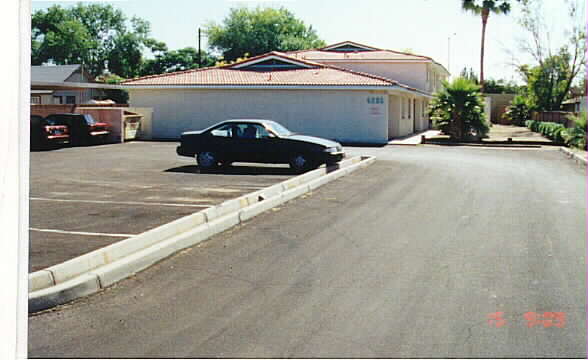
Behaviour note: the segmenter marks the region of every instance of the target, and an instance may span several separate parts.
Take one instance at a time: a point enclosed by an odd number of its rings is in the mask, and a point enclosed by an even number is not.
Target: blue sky
[[[284,7],[290,10],[299,18],[317,30],[319,36],[329,44],[349,40],[377,47],[397,50],[412,49],[415,53],[432,57],[456,74],[464,67],[471,67],[479,73],[479,62],[481,27],[481,18],[462,12],[459,0],[297,0],[275,1],[225,0],[120,0],[108,2],[130,16],[135,15],[149,21],[152,26],[153,37],[166,43],[171,50],[188,46],[197,46],[196,29],[211,21],[220,23],[232,7],[246,6],[251,7],[261,6]],[[521,16],[517,6],[508,16],[490,16],[486,37],[485,77],[520,81],[511,65],[513,58],[509,51],[515,54],[514,60],[521,63],[532,63],[532,59],[518,50],[517,38],[524,38],[524,33],[515,20]],[[553,46],[563,43],[563,25],[568,21],[564,0],[542,0],[547,26],[551,31]],[[74,1],[56,2],[32,0],[32,11],[43,9],[55,4],[71,6]]]

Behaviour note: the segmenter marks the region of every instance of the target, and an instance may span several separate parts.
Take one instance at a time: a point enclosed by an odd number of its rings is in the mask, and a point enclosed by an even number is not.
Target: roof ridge
[[[363,50],[351,51],[354,53],[370,52],[377,51],[391,52],[392,53],[405,55],[418,57],[434,61],[434,59],[428,56],[415,54],[411,53],[405,52],[389,49],[379,48],[374,47],[372,48],[376,50]],[[309,49],[287,52],[296,54],[304,52],[315,51],[324,52],[328,52],[332,53],[333,52],[329,50],[325,50],[326,47],[330,47],[334,45],[330,45],[322,48],[310,49]],[[340,42],[343,43],[345,42]],[[336,45],[338,44],[333,44]],[[363,45],[366,46],[368,45]]]
[[[388,49],[379,49],[382,51],[386,51],[399,54],[414,56],[424,58],[429,60],[433,60],[432,58],[427,56],[410,53],[404,52]]]
[[[227,66],[231,68],[235,66],[244,64],[244,63],[264,58],[264,57],[275,56],[280,57],[297,62],[313,66],[319,67],[323,67],[324,64],[305,59],[301,59],[288,55],[286,52],[272,51],[267,53],[261,54],[251,58],[246,59],[240,62],[234,63]]]
[[[376,47],[363,44],[353,41],[349,40],[345,40],[334,44],[323,46],[325,47],[319,48],[319,49],[323,51],[330,51],[328,50],[323,50],[323,49],[336,47],[339,45],[345,44],[346,43],[350,43],[356,46],[361,47],[373,49],[375,50],[363,50],[366,51],[383,50],[381,49]]]

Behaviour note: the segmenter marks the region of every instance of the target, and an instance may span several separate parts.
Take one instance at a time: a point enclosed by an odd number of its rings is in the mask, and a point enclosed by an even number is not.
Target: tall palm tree
[[[470,12],[476,15],[481,15],[482,21],[481,55],[480,56],[480,84],[482,92],[484,91],[484,59],[485,37],[485,33],[488,20],[490,13],[501,14],[508,14],[511,8],[510,3],[511,0],[462,0],[462,9],[465,11]]]

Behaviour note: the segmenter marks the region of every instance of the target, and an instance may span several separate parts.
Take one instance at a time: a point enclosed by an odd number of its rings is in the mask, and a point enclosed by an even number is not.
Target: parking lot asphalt
[[[100,248],[225,201],[268,186],[294,176],[286,165],[235,164],[231,167],[212,173],[200,173],[195,160],[178,156],[175,152],[176,142],[128,142],[130,143],[80,147],[69,147],[48,151],[30,152],[30,178],[29,271],[33,272]]]
[[[458,147],[400,146],[381,148],[350,148],[347,153],[371,153],[379,158],[373,165],[330,183],[181,252],[101,292],[54,310],[29,316],[29,358],[469,358],[586,358],[586,169],[553,150]]]

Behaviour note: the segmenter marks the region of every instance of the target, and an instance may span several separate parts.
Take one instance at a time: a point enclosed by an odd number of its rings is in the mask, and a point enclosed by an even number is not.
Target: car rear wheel
[[[204,170],[211,169],[217,166],[218,162],[217,155],[212,152],[208,151],[205,151],[198,153],[196,158],[198,163],[199,167]]]

